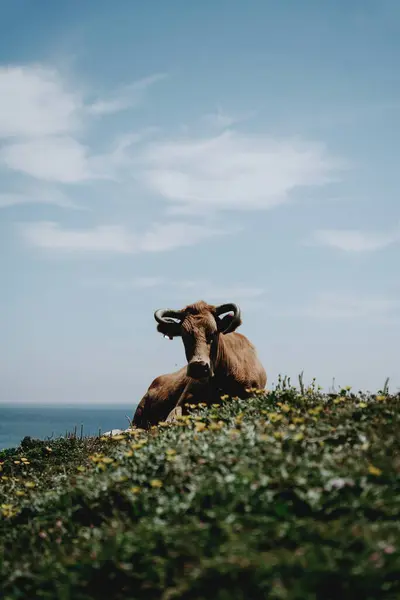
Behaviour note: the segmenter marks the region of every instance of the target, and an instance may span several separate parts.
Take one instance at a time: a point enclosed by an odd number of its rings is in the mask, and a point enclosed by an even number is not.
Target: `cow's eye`
[[[212,344],[212,342],[213,342],[215,338],[215,334],[213,333],[209,334],[207,334],[206,339],[207,344]]]

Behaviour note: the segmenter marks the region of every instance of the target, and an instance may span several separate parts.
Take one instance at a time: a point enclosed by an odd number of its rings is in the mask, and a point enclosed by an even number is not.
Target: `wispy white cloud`
[[[141,235],[140,242],[140,250],[151,252],[163,251],[179,247],[195,245],[199,242],[212,237],[233,233],[233,231],[224,230],[220,228],[181,222],[169,222],[165,223],[155,223],[148,231]]]
[[[99,226],[88,229],[64,229],[54,222],[43,221],[20,225],[20,229],[24,238],[30,245],[46,249],[70,252],[96,252],[119,253],[130,253],[136,250],[135,238],[123,226]]]
[[[101,116],[136,106],[142,101],[148,88],[168,76],[164,73],[154,74],[119,88],[109,97],[96,99],[93,103],[86,103],[83,91],[75,88],[54,68],[37,64],[10,66],[0,67],[0,138],[19,137],[41,137],[70,133],[83,124],[83,119],[89,115]]]
[[[353,229],[321,229],[314,232],[311,238],[307,243],[310,245],[317,245],[326,246],[348,252],[358,253],[378,250],[400,241],[400,227],[395,231],[383,233],[369,232]]]
[[[206,114],[202,117],[202,121],[207,124],[216,129],[226,129],[240,122],[247,120],[255,115],[255,112],[248,112],[241,114],[230,114],[224,111],[220,108],[215,112]]]
[[[166,78],[168,74],[162,73],[147,77],[128,85],[118,88],[115,93],[108,98],[103,98],[96,101],[87,107],[87,111],[92,115],[101,116],[121,111],[130,108],[135,107],[141,103],[148,88],[158,82]]]
[[[86,103],[84,91],[72,86],[57,70],[39,65],[0,67],[0,139],[4,140],[0,152],[0,165],[12,171],[19,172],[39,180],[71,184],[93,179],[116,178],[119,171],[125,164],[126,149],[134,143],[134,136],[119,138],[110,149],[99,155],[94,149],[81,142],[88,124],[95,117],[137,106],[143,99],[146,91],[151,85],[165,78],[167,74],[156,74],[120,88],[109,98],[104,99],[100,98],[90,105]],[[143,139],[144,133],[134,135]]]
[[[62,251],[72,253],[109,253],[126,254],[142,252],[161,252],[171,250],[179,247],[195,245],[201,240],[229,233],[227,231],[200,225],[194,225],[182,222],[155,223],[146,231],[139,233],[129,231],[126,227],[118,225],[102,225],[87,229],[67,229],[54,222],[42,221],[38,222],[20,224],[20,230],[23,238],[31,245],[44,249]]]
[[[336,177],[339,162],[334,160],[321,144],[295,139],[277,139],[262,135],[245,135],[228,129],[214,137],[146,140],[155,130],[128,134],[119,138],[100,154],[92,147],[82,142],[88,120],[136,105],[149,87],[165,78],[167,74],[159,73],[118,89],[111,96],[88,103],[83,90],[77,90],[54,69],[33,65],[25,67],[8,67],[0,70],[0,137],[9,138],[0,150],[0,164],[11,171],[22,173],[40,181],[67,184],[106,179],[125,182],[126,187],[133,181],[167,200],[169,214],[207,214],[211,211],[224,210],[260,210],[272,208],[286,202],[298,188],[326,184]],[[213,125],[223,129],[246,116],[230,116],[219,110],[216,115],[206,116]],[[159,232],[149,231],[142,244],[149,249],[168,243],[160,241]],[[200,239],[200,229],[193,228],[190,233]],[[185,239],[186,234],[173,232]]]
[[[25,137],[30,137],[65,134],[76,129],[80,121],[80,112],[83,107],[83,101],[80,93],[69,88],[56,70],[38,65],[29,66],[12,66],[0,67],[0,138]]]
[[[56,188],[40,186],[31,186],[22,191],[0,193],[0,208],[4,208],[21,205],[32,204],[47,204],[64,208],[79,210],[85,210],[85,208],[77,204],[73,201],[65,194]]]
[[[290,194],[300,187],[322,185],[331,181],[340,163],[329,156],[321,144],[296,140],[280,140],[262,136],[245,135],[232,131],[226,131],[216,137],[152,142],[145,147],[141,156],[139,177],[146,186],[172,203],[172,212],[199,213],[215,209],[254,210],[269,209],[287,201]]]
[[[77,182],[89,179],[92,175],[90,171],[88,153],[87,149],[72,137],[66,136],[54,136],[50,137],[26,140],[7,145],[0,152],[0,162],[10,169],[22,172],[40,180],[67,183]]]

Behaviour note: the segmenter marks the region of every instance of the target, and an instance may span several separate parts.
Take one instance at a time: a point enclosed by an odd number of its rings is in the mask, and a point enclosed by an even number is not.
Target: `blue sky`
[[[326,388],[333,383],[375,390],[390,376],[392,390],[400,386],[398,343],[400,332],[400,213],[398,176],[400,119],[400,5],[394,1],[310,1],[222,0],[154,2],[96,0],[34,3],[25,0],[4,1],[0,30],[0,402],[91,403],[137,403],[154,377],[185,364],[182,341],[166,341],[157,331],[152,312],[159,307],[180,308],[201,298],[211,303],[237,302],[243,310],[242,332],[256,344],[272,385],[280,372],[295,379],[301,370]]]

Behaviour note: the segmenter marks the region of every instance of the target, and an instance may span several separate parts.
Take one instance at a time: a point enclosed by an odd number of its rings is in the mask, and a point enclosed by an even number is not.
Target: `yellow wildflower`
[[[174,449],[167,449],[166,451],[166,455],[171,456],[176,455],[176,450]]]
[[[21,497],[26,495],[24,491],[20,490],[18,490],[15,492],[16,496],[17,496]]]
[[[25,487],[29,488],[33,488],[37,485],[32,481],[28,481],[24,483]]]
[[[222,401],[223,400],[224,401],[229,399],[229,395],[227,394],[225,394],[220,397]]]
[[[222,429],[222,425],[219,423],[212,423],[209,425],[209,429],[213,431],[216,431]]]
[[[150,481],[150,483],[151,487],[156,488],[161,488],[163,486],[163,482],[161,480],[157,479],[154,479]]]
[[[136,494],[140,493],[141,489],[141,487],[139,486],[134,486],[130,488],[130,492],[134,494]]]
[[[282,420],[283,416],[281,414],[275,413],[271,413],[267,416],[269,416],[270,421],[274,423],[274,422],[278,422],[278,421]]]
[[[360,402],[358,405],[359,408],[366,408],[368,406],[367,403],[363,402]]]
[[[283,433],[278,431],[277,432],[273,432],[275,433],[273,434],[276,439],[282,439],[283,437]]]
[[[380,401],[384,401],[386,400],[386,396],[384,395],[377,395],[376,398],[376,400],[382,402]]]
[[[114,459],[110,457],[104,457],[100,460],[105,464],[110,464],[115,461],[114,460]]]
[[[125,457],[129,457],[133,456],[134,453],[133,450],[129,450],[125,452],[124,455]]]
[[[371,464],[368,466],[368,470],[370,474],[376,476],[380,476],[382,473],[382,471],[378,468]]]
[[[51,447],[47,446],[45,449],[49,452],[52,452],[53,451]]]
[[[310,408],[308,411],[308,413],[311,415],[318,415],[323,409],[323,407],[321,406],[317,406],[313,408]]]
[[[78,466],[77,469],[79,472],[83,472],[85,471],[85,467],[83,466]]]
[[[235,423],[237,424],[241,424],[243,420],[244,416],[244,414],[242,411],[235,419]]]
[[[14,464],[19,464],[22,462],[19,460],[14,460],[14,462],[13,460]]]
[[[12,504],[3,504],[0,506],[3,516],[7,518],[12,517],[16,514],[17,514],[17,512]]]
[[[99,453],[95,453],[95,454],[89,456],[89,458],[91,461],[96,463],[97,462],[101,461],[103,457],[103,454]]]
[[[125,440],[126,438],[125,436],[121,434],[117,434],[117,435],[112,436],[112,438],[114,441],[118,441]]]
[[[196,432],[200,432],[205,430],[206,428],[206,424],[202,422],[196,422],[195,425]]]
[[[293,436],[293,440],[296,441],[300,441],[304,439],[304,434],[300,432],[298,433]]]
[[[140,442],[132,444],[131,445],[132,450],[138,450],[142,448],[146,443],[146,442],[142,441],[144,442]]]

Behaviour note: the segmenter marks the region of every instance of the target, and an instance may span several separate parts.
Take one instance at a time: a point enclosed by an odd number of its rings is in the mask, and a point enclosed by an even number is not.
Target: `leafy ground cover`
[[[400,597],[400,417],[400,397],[384,391],[374,395],[343,389],[337,394],[322,394],[314,383],[307,389],[295,389],[285,379],[269,394],[255,392],[250,400],[223,398],[220,405],[192,407],[191,414],[174,424],[163,424],[146,432],[139,430],[110,439],[73,437],[47,442],[26,439],[18,449],[0,452],[0,586],[5,600],[25,598],[82,600],[92,598],[207,599],[212,595],[216,600],[269,598],[274,599],[371,599]]]

